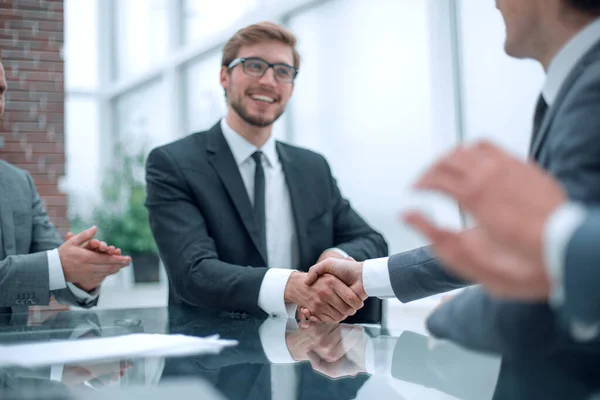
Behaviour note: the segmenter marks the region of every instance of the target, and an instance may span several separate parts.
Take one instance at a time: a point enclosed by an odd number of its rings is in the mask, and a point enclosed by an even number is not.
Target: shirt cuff
[[[49,291],[54,291],[63,289],[67,287],[62,266],[59,254],[58,249],[47,251],[47,255],[49,274]]]
[[[259,335],[262,347],[269,362],[275,364],[292,364],[296,363],[288,349],[285,338],[286,329],[288,328],[288,320],[277,318],[267,318],[263,323],[259,329]],[[295,323],[295,320],[289,320],[294,323]]]
[[[349,254],[347,253],[343,250],[336,247],[326,250],[328,251],[332,251],[336,252],[345,258],[349,257]]]
[[[388,265],[388,257],[386,257],[364,261],[362,276],[365,293],[370,297],[388,298],[395,297],[391,283]]]
[[[266,273],[261,284],[258,301],[258,306],[269,315],[284,318],[295,318],[296,310],[297,306],[295,304],[285,303],[284,300],[285,289],[290,276],[294,270],[274,268],[269,268]]]
[[[586,211],[582,206],[572,203],[565,203],[553,213],[546,223],[544,233],[544,257],[545,265],[551,284],[551,289],[549,303],[552,307],[556,308],[562,305],[565,297],[564,288],[564,272],[566,257],[566,250],[569,242],[574,233],[581,225],[585,219]]]
[[[91,293],[85,291],[73,284],[69,282],[65,283],[69,289],[78,301],[79,303],[88,304],[95,301],[99,295],[99,288],[94,289]]]

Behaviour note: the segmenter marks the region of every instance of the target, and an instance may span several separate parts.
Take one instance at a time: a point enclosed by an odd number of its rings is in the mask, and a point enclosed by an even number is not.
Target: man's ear
[[[225,92],[227,92],[229,88],[231,78],[229,69],[225,66],[222,66],[220,73],[220,81],[221,85]]]

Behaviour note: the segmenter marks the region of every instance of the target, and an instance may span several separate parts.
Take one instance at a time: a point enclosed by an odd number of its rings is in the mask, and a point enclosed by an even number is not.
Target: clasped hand
[[[297,361],[310,361],[312,368],[316,371],[334,379],[347,376],[352,376],[366,372],[365,361],[366,346],[368,338],[362,326],[354,325],[313,323],[309,321],[301,321],[299,329],[286,333],[286,343],[292,357]]]
[[[308,274],[294,272],[290,278],[285,293],[285,301],[297,304],[299,308],[298,315],[299,319],[307,319],[317,322],[339,322],[352,315],[364,305],[364,301],[367,297],[362,284],[362,263],[358,263],[349,257],[345,259],[334,257],[330,257],[318,263],[310,269]]]
[[[69,232],[66,237],[66,241],[58,249],[60,259],[66,281],[75,284],[84,290],[90,291],[98,287],[107,276],[117,273],[122,268],[131,263],[131,258],[127,256],[121,256],[121,250],[93,238],[97,232],[97,227],[92,227],[76,235]]]

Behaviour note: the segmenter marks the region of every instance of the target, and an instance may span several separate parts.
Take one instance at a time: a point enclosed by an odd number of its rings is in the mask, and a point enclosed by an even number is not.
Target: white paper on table
[[[82,339],[67,341],[58,341],[4,346],[0,346],[0,367],[10,366],[33,367],[56,364],[61,364],[140,357],[183,356],[187,355],[218,354],[223,348],[237,345],[238,341],[219,339],[218,335],[203,338],[191,336],[181,335],[147,334],[133,334],[115,337]]]

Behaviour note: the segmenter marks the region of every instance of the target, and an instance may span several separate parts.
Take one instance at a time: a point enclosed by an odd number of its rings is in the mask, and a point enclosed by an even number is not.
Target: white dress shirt
[[[276,148],[275,139],[271,136],[263,146],[259,149],[233,130],[227,123],[225,119],[221,119],[221,126],[222,131],[237,164],[251,203],[254,204],[254,185],[255,163],[251,156],[257,151],[261,150],[265,175],[266,223],[267,248],[269,268],[262,282],[259,293],[258,306],[268,314],[285,318],[295,318],[296,310],[296,304],[284,302],[284,292],[289,278],[294,269],[299,267],[299,250],[290,196],[282,166]],[[349,256],[340,249],[332,248],[336,251],[345,257]]]
[[[48,266],[49,272],[49,291],[59,290],[67,288],[71,291],[78,301],[82,304],[89,304],[98,298],[99,290],[97,289],[91,293],[89,293],[79,288],[73,284],[65,280],[63,269],[58,251],[58,248],[53,250],[47,251]]]

